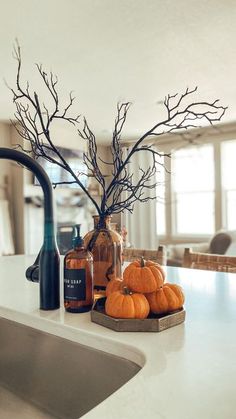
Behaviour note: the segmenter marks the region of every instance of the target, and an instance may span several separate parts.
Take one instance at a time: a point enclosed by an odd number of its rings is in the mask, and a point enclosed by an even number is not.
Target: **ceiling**
[[[192,87],[198,86],[198,93],[196,97],[210,101],[219,97],[223,105],[230,106],[222,122],[236,121],[236,4],[235,0],[89,0],[0,0],[1,11],[0,18],[0,79],[5,78],[10,86],[15,86],[16,62],[12,56],[14,39],[18,38],[22,51],[22,79],[30,82],[31,89],[38,91],[42,98],[44,94],[34,63],[42,63],[47,71],[52,70],[59,78],[58,88],[62,104],[66,103],[67,95],[72,89],[76,97],[74,112],[85,116],[100,143],[107,144],[110,140],[116,114],[116,105],[118,101],[131,101],[132,105],[122,138],[126,139],[138,137],[165,115],[161,102],[168,93],[183,92],[187,86]],[[10,92],[2,80],[0,86],[0,120],[8,120],[13,117],[14,109]]]

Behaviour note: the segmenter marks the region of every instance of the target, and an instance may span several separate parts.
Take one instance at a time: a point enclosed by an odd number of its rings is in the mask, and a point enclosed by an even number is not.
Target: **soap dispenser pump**
[[[93,303],[93,258],[91,253],[85,249],[82,237],[81,238],[80,232],[81,224],[76,224],[73,229],[73,237],[72,242],[73,248],[66,253],[64,260],[64,306],[66,311],[76,313],[85,312],[91,310]]]

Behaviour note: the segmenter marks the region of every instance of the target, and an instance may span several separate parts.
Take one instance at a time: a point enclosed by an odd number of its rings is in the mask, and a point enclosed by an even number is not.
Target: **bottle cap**
[[[73,237],[72,241],[73,245],[74,248],[79,246],[83,246],[84,242],[82,237],[80,235],[80,230],[81,224],[76,224],[73,228]]]

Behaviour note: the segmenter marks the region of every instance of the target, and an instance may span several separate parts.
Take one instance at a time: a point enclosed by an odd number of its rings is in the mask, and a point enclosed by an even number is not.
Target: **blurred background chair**
[[[165,247],[163,246],[159,246],[157,250],[145,249],[125,248],[123,250],[123,261],[127,261],[131,262],[142,257],[146,260],[151,260],[158,263],[162,265],[166,265],[166,256]]]
[[[198,269],[209,270],[214,271],[229,272],[236,273],[236,257],[232,256],[228,256],[216,254],[212,254],[196,252],[193,252],[191,248],[185,248],[183,262],[182,266],[187,268]]]
[[[213,236],[209,242],[190,243],[192,242],[169,245],[167,247],[167,265],[172,266],[182,266],[184,253],[185,248],[191,248],[195,252],[205,253],[210,254],[218,254],[232,256],[236,256],[236,236],[235,231],[217,231]]]

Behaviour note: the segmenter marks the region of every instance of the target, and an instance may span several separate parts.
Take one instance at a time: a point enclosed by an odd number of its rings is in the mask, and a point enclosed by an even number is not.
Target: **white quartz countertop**
[[[39,285],[25,280],[25,270],[32,262],[34,258],[21,256],[0,257],[0,316],[113,354],[132,360],[143,367],[137,375],[111,396],[84,416],[84,418],[109,419],[160,419],[232,419],[236,417],[236,402],[234,385],[236,380],[236,275],[170,267],[166,268],[168,282],[178,282],[184,289],[186,297],[186,322],[159,333],[116,332],[90,322],[90,313],[74,314],[65,312],[62,300],[61,309],[53,311],[39,311]]]

